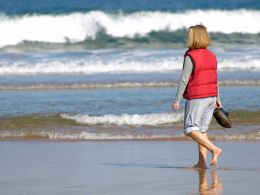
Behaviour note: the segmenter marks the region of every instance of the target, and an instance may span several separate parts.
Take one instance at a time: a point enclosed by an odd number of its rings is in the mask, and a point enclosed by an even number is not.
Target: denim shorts
[[[197,99],[187,100],[185,105],[184,124],[184,134],[187,135],[191,132],[194,131],[199,131],[203,133],[204,133],[208,130],[212,117],[216,103],[216,97],[210,97],[208,98],[203,98]]]

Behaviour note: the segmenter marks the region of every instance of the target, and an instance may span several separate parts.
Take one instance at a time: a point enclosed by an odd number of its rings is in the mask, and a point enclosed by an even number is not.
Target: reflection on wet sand
[[[211,178],[211,184],[208,183],[208,177],[207,170],[205,169],[197,169],[199,177],[199,194],[202,195],[217,195],[222,194],[223,189],[223,185],[220,181],[217,172],[217,170],[213,170],[210,172]]]

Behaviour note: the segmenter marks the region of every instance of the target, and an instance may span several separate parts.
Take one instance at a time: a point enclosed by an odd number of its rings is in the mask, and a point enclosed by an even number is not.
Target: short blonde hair
[[[187,45],[189,49],[199,49],[206,48],[211,45],[211,40],[208,32],[207,31],[206,27],[200,24],[200,25],[191,26],[188,32]]]

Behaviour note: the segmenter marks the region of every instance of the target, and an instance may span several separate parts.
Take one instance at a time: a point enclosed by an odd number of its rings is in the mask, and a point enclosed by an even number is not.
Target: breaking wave
[[[40,61],[36,62],[22,61],[8,62],[0,60],[0,75],[26,75],[49,74],[88,74],[111,73],[145,73],[162,72],[166,72],[178,70],[182,70],[182,64],[183,56],[166,56],[162,56],[154,57],[154,59],[147,57],[133,59],[129,58],[128,60],[125,56],[122,56],[117,59],[108,59],[102,58],[94,60],[86,59],[81,59],[77,60],[73,59],[69,59],[66,61],[62,59],[60,60],[48,60],[44,59]],[[250,57],[250,56],[246,58],[242,57],[238,57],[237,59],[227,59],[219,60],[218,67],[219,70],[250,70],[254,69],[259,70],[260,68],[260,57]]]
[[[116,115],[108,114],[110,115],[95,116],[80,114],[73,115],[69,114],[61,114],[61,117],[67,119],[75,120],[76,122],[80,124],[93,125],[116,125],[120,126],[124,125],[137,126],[160,126],[174,123],[183,120],[183,114],[179,113],[152,113],[150,114],[142,114],[144,115],[136,114],[131,115],[129,114]]]
[[[36,115],[16,117],[4,117],[0,118],[0,140],[43,140],[56,141],[54,140],[75,141],[102,140],[185,140],[189,139],[183,135],[183,113],[169,113],[132,114],[110,115],[97,115],[75,114],[60,114],[47,116],[43,115]],[[244,111],[239,110],[231,112],[232,128],[227,130],[226,130],[221,127],[213,120],[210,128],[210,138],[218,140],[260,140],[259,117],[259,111]]]
[[[84,13],[75,13],[55,15],[50,14],[42,15],[36,14],[32,15],[10,16],[3,14],[0,15],[0,47],[4,47],[10,45],[17,45],[25,42],[62,43],[76,43],[83,42],[87,40],[94,40],[98,38],[101,33],[106,38],[126,38],[131,39],[150,36],[154,32],[175,32],[182,29],[186,29],[190,26],[195,24],[202,23],[207,26],[208,30],[213,33],[222,33],[226,34],[237,33],[260,34],[260,10],[250,10],[240,9],[238,10],[191,10],[180,12],[141,11],[132,13],[108,13],[101,11],[92,11]],[[164,42],[169,41],[174,37],[170,36],[166,36]],[[183,39],[183,34],[178,37],[174,39]]]

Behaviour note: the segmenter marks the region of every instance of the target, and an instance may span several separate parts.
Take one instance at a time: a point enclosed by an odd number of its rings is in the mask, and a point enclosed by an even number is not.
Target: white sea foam
[[[173,136],[169,135],[163,135],[165,134],[157,135],[151,135],[139,134],[135,135],[131,134],[121,134],[101,133],[95,133],[89,132],[83,131],[85,132],[80,132],[79,134],[73,133],[68,134],[64,133],[51,133],[41,132],[42,136],[45,136],[49,138],[47,139],[54,140],[129,140],[148,139],[161,139],[170,138]]]
[[[27,15],[11,17],[4,15],[0,15],[0,47],[11,45],[15,45],[25,41],[55,43],[80,42],[86,39],[95,39],[97,35],[100,31],[104,31],[108,35],[114,37],[125,37],[132,38],[136,36],[144,36],[151,32],[164,30],[173,31],[191,26],[195,24],[202,23],[207,26],[208,30],[212,32],[232,33],[236,32],[241,33],[260,33],[260,10],[240,10],[193,10],[182,12],[173,13],[169,12],[138,12],[126,14],[125,13],[113,14],[107,13],[100,11],[93,11],[85,13],[75,13],[64,15]]]
[[[28,139],[35,140],[39,139],[50,140],[69,140],[73,141],[94,140],[133,140],[148,139],[146,140],[153,139],[164,139],[177,138],[181,136],[175,136],[164,134],[153,135],[141,134],[120,134],[102,133],[98,133],[88,132],[84,131],[75,133],[67,132],[55,132],[41,131],[37,131],[11,132],[6,131],[4,132],[0,132],[0,139]]]
[[[23,61],[8,62],[0,60],[0,75],[22,75],[45,74],[88,74],[111,73],[143,73],[164,72],[168,72],[182,69],[182,64],[183,56],[177,56],[175,57],[160,57],[157,59],[149,59],[145,60],[145,56],[143,60],[137,59],[124,59],[124,57],[119,57],[119,59],[106,60],[106,59],[91,60],[85,59],[80,60],[68,59],[67,61],[61,60],[54,60],[33,62]],[[218,69],[221,70],[230,69],[234,70],[253,69],[260,70],[260,58],[253,58],[239,58],[219,59],[218,65]]]
[[[9,66],[4,67],[0,67],[0,74],[21,74],[19,75],[28,74],[60,74],[81,73],[85,74],[108,73],[131,73],[131,72],[135,73],[150,72],[162,71],[175,70],[180,68],[175,68],[168,65],[164,66],[160,66],[164,64],[156,63],[152,64],[133,62],[128,62],[117,64],[103,64],[99,62],[95,63],[97,64],[87,64],[84,66],[79,65],[75,64],[51,63],[47,64],[38,64],[35,66],[24,66],[26,67],[17,66],[7,67]]]
[[[115,125],[122,126],[120,125],[141,126],[157,126],[170,124],[176,122],[183,120],[183,114],[181,113],[153,113],[149,114],[142,114],[144,115],[137,114],[129,115],[131,114],[113,115],[112,114],[99,116],[94,116],[79,114],[74,115],[66,114],[61,114],[62,118],[75,120],[76,122],[80,124],[95,125]]]
[[[166,139],[183,139],[185,138],[183,134],[171,135],[173,134],[143,134],[145,133],[132,134],[131,132],[125,133],[98,133],[84,131],[78,132],[61,132],[39,131],[24,131],[20,132],[11,130],[13,131],[4,131],[0,132],[0,140],[11,139],[15,139],[38,140],[44,140],[55,141],[61,140],[72,141],[76,141],[99,140],[143,140]],[[220,135],[211,135],[214,139],[219,140],[260,140],[259,133],[253,132],[252,133],[242,134]]]
[[[255,58],[247,59],[243,57],[242,58],[234,59],[224,59],[220,60],[218,64],[218,68],[219,70],[226,69],[230,69],[234,70],[239,69],[243,70],[248,69],[252,70],[256,69],[259,70],[260,68],[260,60],[259,58]]]
[[[182,64],[181,60],[175,58],[161,59],[156,59],[152,62],[141,60],[127,59],[121,58],[120,59],[110,60],[103,59],[93,60],[83,59],[85,60],[69,60],[65,61],[61,60],[49,61],[42,61],[31,64],[26,61],[19,61],[12,63],[0,62],[0,74],[21,74],[19,75],[28,74],[59,74],[81,73],[85,74],[108,73],[118,73],[141,72],[149,72],[164,71],[180,69]],[[179,65],[175,67],[173,64]]]

